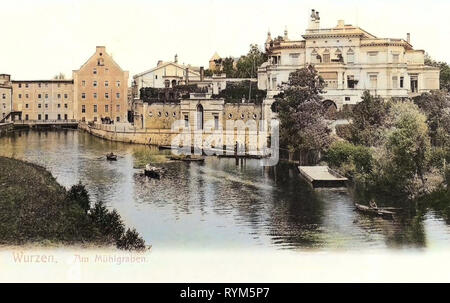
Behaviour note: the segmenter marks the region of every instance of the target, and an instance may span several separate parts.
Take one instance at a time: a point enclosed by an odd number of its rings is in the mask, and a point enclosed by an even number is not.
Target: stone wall
[[[0,125],[0,136],[1,136],[11,131],[13,131],[14,127],[14,124],[12,123],[3,123],[1,124]]]

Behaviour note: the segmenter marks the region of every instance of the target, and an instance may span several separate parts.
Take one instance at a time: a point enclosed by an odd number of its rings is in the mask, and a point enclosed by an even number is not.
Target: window
[[[120,106],[118,103],[116,106],[116,111],[119,112],[120,112]]]
[[[105,81],[104,84],[105,87],[108,87],[109,86],[109,82],[107,81]]]
[[[297,64],[299,63],[298,60],[299,62],[300,53],[290,53],[289,55],[291,63],[291,64],[295,65],[293,64]]]
[[[97,112],[97,105],[93,105],[93,111],[96,112]]]
[[[411,92],[414,93],[418,92],[418,75],[411,75],[410,78],[410,84]]]
[[[109,97],[109,93],[105,93],[105,98],[108,99]]]
[[[393,89],[397,89],[398,87],[398,78],[397,76],[393,76],[392,79],[392,87]]]
[[[82,80],[82,86],[85,87],[86,85],[86,81],[84,80]]]
[[[376,89],[377,87],[377,75],[369,75],[370,88],[372,89]]]
[[[27,113],[25,116],[25,120],[29,120],[29,115]]]
[[[403,88],[404,86],[404,77],[400,77],[400,88]]]
[[[2,94],[2,99],[6,99],[6,94]]]
[[[120,122],[120,117],[118,115],[116,118],[117,123],[118,122]]]
[[[48,104],[46,102],[45,107],[47,110],[48,108]]]
[[[97,69],[95,67],[93,70],[93,74],[97,74]]]
[[[20,84],[19,82],[18,87],[21,88],[22,86],[21,82]]]
[[[85,113],[86,111],[85,105],[82,105],[82,113]]]
[[[64,114],[64,120],[68,120],[68,115],[66,114]]]
[[[57,108],[61,108],[61,104],[58,103],[57,106]]]
[[[357,81],[355,81],[354,76],[355,75],[348,75],[347,78],[347,87],[351,89],[354,89],[357,83]]]
[[[116,98],[119,99],[120,97],[120,93],[116,93]]]
[[[97,93],[93,93],[93,98],[96,99],[97,97]]]
[[[42,104],[39,103],[38,106],[39,110],[42,106]]]
[[[61,114],[58,114],[57,116],[57,120],[61,120]]]
[[[346,96],[345,99],[345,101],[351,101],[351,98],[348,96]]]
[[[96,87],[97,87],[97,81],[93,81],[93,86]]]
[[[368,52],[368,63],[377,63],[377,60],[378,52]]]
[[[394,52],[393,57],[393,58],[392,62],[395,63],[399,63],[399,54],[395,54]]]
[[[68,94],[64,94],[64,98],[67,99],[68,98]]]
[[[328,50],[326,50],[323,54],[323,62],[326,63],[330,63],[330,54]]]
[[[184,121],[185,123],[184,124],[187,129],[189,126],[189,119],[187,114],[184,114]]]
[[[109,112],[109,105],[105,105],[105,112]]]
[[[155,75],[155,79],[158,79],[158,75]]]
[[[311,54],[311,63],[319,63],[321,62],[320,57],[316,51],[314,50]]]
[[[29,99],[27,98],[29,98],[29,94],[25,94],[25,98]]]
[[[29,109],[27,108],[29,108],[29,104],[27,102],[25,105],[25,108]]]
[[[45,99],[48,99],[48,94],[45,94]]]
[[[19,99],[23,98],[22,97],[22,94],[18,94]]]
[[[64,105],[64,108],[68,109],[66,108],[68,108],[68,104],[66,102]]]
[[[28,88],[29,86],[28,82],[27,84],[26,82],[25,87]]]
[[[82,93],[82,99],[85,99],[86,98],[86,94],[84,93]]]
[[[119,80],[116,82],[117,87],[120,87],[121,84]]]
[[[219,117],[216,113],[214,116],[214,124],[215,130],[218,130],[219,128]]]
[[[38,114],[38,120],[41,120],[42,118],[41,114]]]
[[[95,122],[97,122],[97,116],[95,116],[93,120]]]
[[[42,95],[40,94],[38,94],[38,99],[41,99],[42,97]]]
[[[57,98],[60,99],[61,98],[61,94],[57,94]]]
[[[48,114],[45,114],[45,120],[48,120]]]

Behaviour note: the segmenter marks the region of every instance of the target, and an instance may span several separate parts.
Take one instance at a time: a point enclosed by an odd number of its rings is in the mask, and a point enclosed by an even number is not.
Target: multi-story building
[[[9,115],[12,110],[12,86],[11,82],[10,75],[6,74],[0,74],[0,121],[4,119]]]
[[[268,61],[262,64],[258,70],[258,88],[268,90],[268,96],[276,95],[280,90],[280,85],[288,80],[290,73],[312,63],[326,82],[324,98],[329,104],[339,108],[346,104],[354,104],[360,101],[364,90],[368,90],[373,94],[384,98],[397,97],[408,97],[432,90],[439,89],[439,69],[424,65],[424,50],[414,50],[408,33],[406,39],[379,38],[358,27],[346,24],[341,19],[335,28],[320,28],[320,20],[319,13],[313,10],[310,19],[309,27],[299,40],[290,40],[286,29],[283,37],[272,38],[269,31],[265,46],[268,56]]]
[[[68,80],[53,79],[55,80],[12,80],[13,94],[13,110],[21,113],[22,120],[70,120],[75,118],[74,108],[73,81]]]
[[[105,120],[110,121],[123,122],[127,122],[128,101],[128,81],[129,73],[121,68],[106,51],[105,46],[97,46],[96,51],[79,70],[74,70],[73,72],[75,107],[75,119],[87,122]]]

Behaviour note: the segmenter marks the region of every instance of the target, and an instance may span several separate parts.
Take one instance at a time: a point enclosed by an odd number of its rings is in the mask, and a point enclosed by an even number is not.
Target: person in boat
[[[372,208],[378,208],[376,203],[375,200],[372,199],[369,203],[369,206]]]

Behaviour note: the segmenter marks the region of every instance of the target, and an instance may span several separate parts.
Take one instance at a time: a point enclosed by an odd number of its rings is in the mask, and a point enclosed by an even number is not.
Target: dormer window
[[[98,58],[97,61],[97,65],[99,66],[103,66],[104,64],[104,59],[102,58]]]

